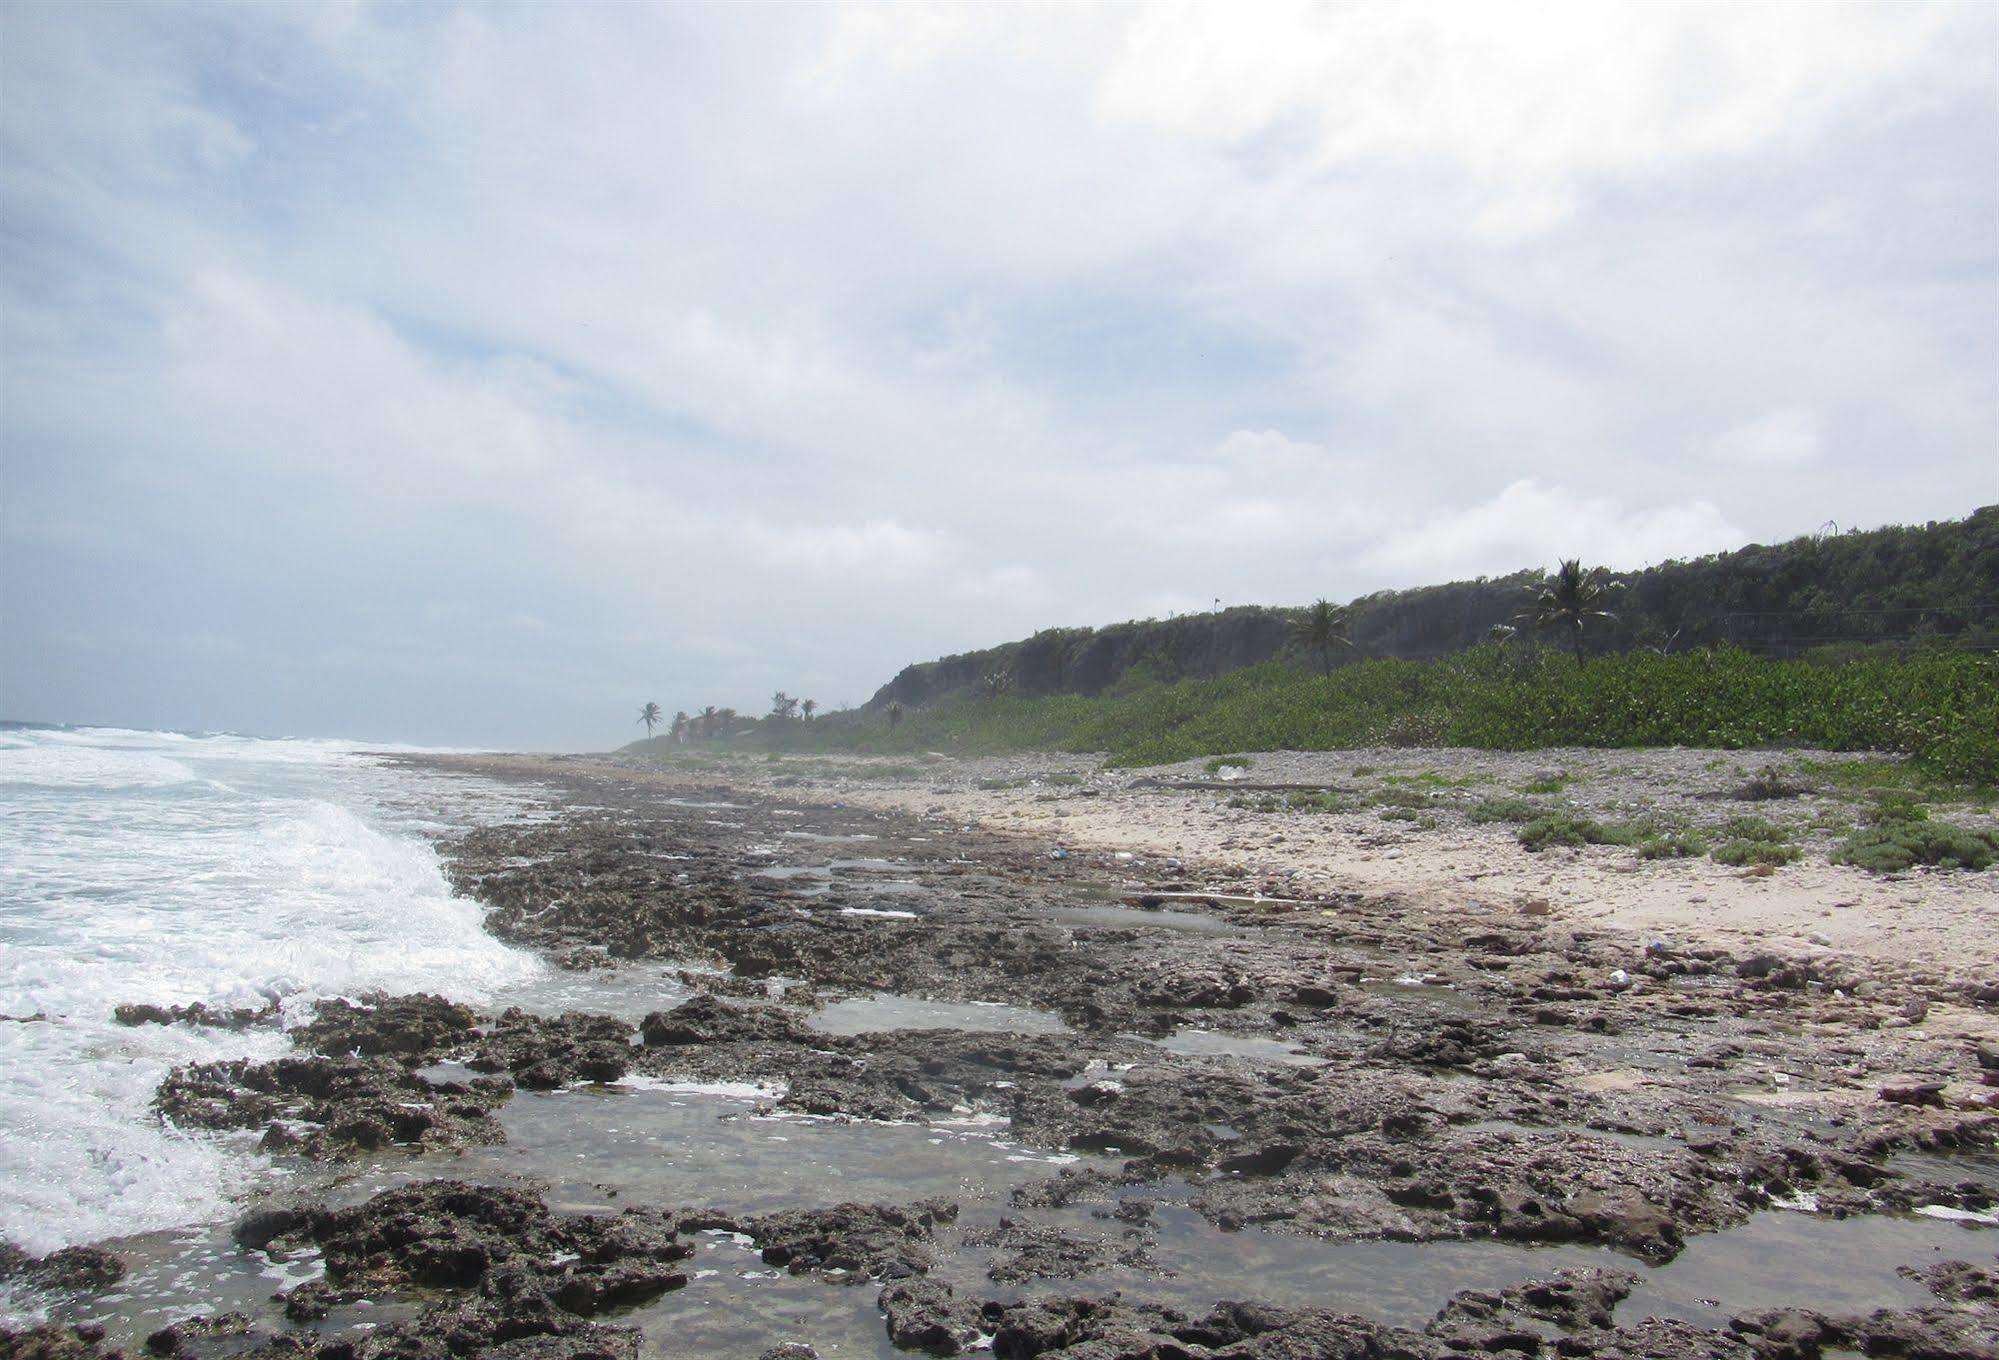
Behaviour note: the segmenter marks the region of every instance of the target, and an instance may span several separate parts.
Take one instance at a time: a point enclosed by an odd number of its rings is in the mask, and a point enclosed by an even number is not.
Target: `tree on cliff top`
[[[1610,577],[1603,567],[1584,569],[1579,559],[1563,559],[1556,572],[1546,578],[1532,607],[1520,616],[1541,631],[1565,631],[1569,636],[1578,665],[1583,665],[1583,642],[1585,623],[1591,618],[1614,620],[1616,616],[1605,608],[1612,593],[1622,588],[1622,582]]]
[[[1330,658],[1334,647],[1353,645],[1348,636],[1348,622],[1344,611],[1322,598],[1309,608],[1304,616],[1294,627],[1294,637],[1300,644],[1319,658],[1322,675],[1330,675]]]

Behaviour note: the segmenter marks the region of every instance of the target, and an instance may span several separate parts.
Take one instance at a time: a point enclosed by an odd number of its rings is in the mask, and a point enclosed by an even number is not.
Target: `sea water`
[[[532,989],[547,965],[484,934],[478,905],[450,894],[433,842],[439,833],[534,812],[535,791],[404,767],[356,743],[96,729],[59,729],[0,727],[0,1017],[0,1236],[38,1255],[67,1244],[222,1219],[261,1174],[251,1138],[178,1131],[150,1109],[157,1083],[174,1064],[285,1052],[288,1044],[277,1025],[235,1032],[182,1025],[119,1026],[112,1009],[123,1002],[260,1008],[275,1003],[285,1024],[308,1019],[315,999],[371,991],[434,991],[474,1004]]]

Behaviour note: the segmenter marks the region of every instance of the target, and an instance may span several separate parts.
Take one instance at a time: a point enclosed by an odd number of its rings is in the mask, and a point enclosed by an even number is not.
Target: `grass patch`
[[[1215,757],[1206,761],[1203,767],[1204,771],[1211,776],[1220,774],[1222,770],[1232,767],[1248,770],[1253,764],[1253,758],[1247,755],[1234,754]]]
[[[1517,786],[1520,792],[1531,794],[1553,794],[1576,780],[1564,771],[1538,777]]]

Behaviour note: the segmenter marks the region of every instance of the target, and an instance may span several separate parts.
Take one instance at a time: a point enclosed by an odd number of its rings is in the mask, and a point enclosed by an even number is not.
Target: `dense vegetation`
[[[765,722],[742,741],[788,750],[995,752],[1034,749],[1108,753],[1114,763],[1139,766],[1238,751],[1439,745],[1494,748],[1688,746],[1740,749],[1789,746],[1905,752],[1938,777],[1986,783],[1999,782],[1999,657],[1953,650],[1841,661],[1767,660],[1732,647],[1670,655],[1644,651],[1592,659],[1586,666],[1548,648],[1491,643],[1430,661],[1368,659],[1318,674],[1270,662],[1211,679],[1168,684],[1132,678],[1098,696],[997,694],[895,714],[863,712],[804,722]]]
[[[1652,648],[1676,653],[1724,643],[1778,658],[1834,647],[1846,654],[1944,644],[1988,652],[1999,648],[1999,507],[1986,507],[1959,521],[1812,536],[1629,572],[1611,604],[1615,619],[1592,620],[1580,642],[1594,655]],[[1340,609],[1343,642],[1333,651],[1309,641],[1309,611],[1242,606],[1217,613],[1087,628],[1047,630],[1028,639],[908,667],[875,696],[871,709],[895,700],[913,707],[980,690],[992,677],[1003,677],[1010,692],[1027,696],[1104,693],[1135,676],[1167,681],[1212,677],[1281,657],[1305,666],[1444,655],[1470,648],[1529,609],[1545,580],[1538,568],[1510,576],[1363,596]]]

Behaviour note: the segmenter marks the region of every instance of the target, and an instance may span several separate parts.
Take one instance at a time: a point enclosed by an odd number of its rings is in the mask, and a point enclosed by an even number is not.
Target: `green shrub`
[[[1535,778],[1517,786],[1521,792],[1531,794],[1548,794],[1557,792],[1570,783],[1574,781],[1573,777],[1565,773],[1556,773]]]
[[[1762,865],[1777,866],[1796,862],[1803,853],[1797,846],[1785,843],[1736,837],[1712,849],[1711,856],[1716,863],[1739,867]]]
[[[1497,822],[1520,823],[1531,822],[1544,813],[1543,805],[1519,798],[1488,798],[1480,801],[1469,810],[1470,821],[1481,824]]]
[[[1606,824],[1564,813],[1552,813],[1541,816],[1521,827],[1517,834],[1520,844],[1526,849],[1537,852],[1552,845],[1579,846],[1586,844],[1607,845],[1636,845],[1643,837],[1643,829],[1633,823]]]
[[[1794,798],[1808,791],[1805,786],[1790,779],[1773,765],[1766,765],[1756,774],[1734,789],[1729,796],[1738,801],[1765,801]]]
[[[1234,767],[1247,770],[1253,763],[1251,756],[1235,754],[1214,757],[1206,762],[1203,768],[1208,775],[1217,775],[1225,768]]]
[[[1671,829],[1649,835],[1640,840],[1637,847],[1639,858],[1651,860],[1700,857],[1709,853],[1709,842],[1697,832],[1677,829]]]
[[[1286,806],[1293,810],[1326,814],[1349,811],[1358,806],[1354,801],[1331,791],[1312,791],[1288,795],[1285,801]]]
[[[1722,823],[1719,833],[1724,840],[1774,844],[1787,843],[1791,838],[1791,833],[1786,828],[1757,817],[1749,816],[1735,816]]]
[[[1916,816],[1883,816],[1879,807],[1871,824],[1854,830],[1833,854],[1833,863],[1851,865],[1879,873],[1902,872],[1918,864],[1980,871],[1989,867],[1999,858],[1999,834],[1930,821],[1926,809],[1916,807]]]

